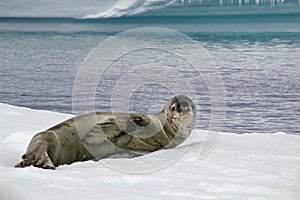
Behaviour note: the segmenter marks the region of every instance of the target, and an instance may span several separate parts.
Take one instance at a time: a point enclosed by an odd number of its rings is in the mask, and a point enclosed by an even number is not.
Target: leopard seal
[[[165,148],[173,148],[185,141],[192,131],[195,122],[196,114],[195,106],[191,99],[182,95],[172,97],[161,111],[155,114],[129,114],[123,113],[101,112],[92,113],[74,117],[44,131],[36,134],[32,139],[25,153],[22,157],[22,161],[14,166],[24,168],[22,167],[32,166],[47,169],[55,169],[58,165],[69,164],[79,161],[97,160],[109,157],[122,157],[130,155],[135,156],[142,155]],[[94,115],[97,120],[92,120]]]

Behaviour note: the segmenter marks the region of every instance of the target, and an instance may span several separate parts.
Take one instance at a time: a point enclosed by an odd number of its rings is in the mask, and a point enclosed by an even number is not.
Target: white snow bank
[[[72,117],[70,115],[44,111],[38,111],[1,104],[0,106],[0,200],[39,199],[114,199],[232,199],[249,199],[254,200],[273,199],[283,199],[296,200],[300,199],[300,137],[283,133],[273,134],[247,134],[241,135],[226,133],[222,133],[219,141],[211,153],[204,159],[199,159],[199,152],[204,137],[198,137],[175,149],[159,151],[145,156],[132,159],[108,159],[97,162],[90,161],[61,166],[54,170],[44,170],[31,167],[23,169],[16,169],[12,166],[19,161],[21,156],[25,151],[30,140],[36,132],[44,130],[65,119]],[[151,169],[151,168],[166,167],[151,173],[145,173],[133,174],[134,170]],[[206,131],[194,130],[193,136],[203,136]],[[128,171],[132,173],[121,172],[112,168]],[[182,155],[175,159],[174,155]]]

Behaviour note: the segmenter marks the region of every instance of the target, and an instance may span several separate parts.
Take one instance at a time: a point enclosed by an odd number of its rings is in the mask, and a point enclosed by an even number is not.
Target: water
[[[104,20],[46,19],[26,19],[18,18],[10,19],[4,18],[0,19],[0,75],[0,102],[37,109],[42,109],[68,113],[72,113],[72,96],[75,77],[80,65],[91,50],[100,42],[121,31],[131,28],[149,25],[171,28],[184,32],[203,46],[212,58],[224,81],[226,97],[226,118],[223,131],[237,133],[264,133],[283,132],[300,135],[300,32],[298,27],[299,15],[277,15],[264,18],[263,23],[248,22],[245,18],[224,20],[211,18],[210,23],[202,23],[208,19],[200,17],[190,23],[188,17],[181,22],[164,17],[156,23],[150,23],[151,17]],[[104,111],[111,111],[111,88],[124,66],[132,66],[137,65],[150,58],[159,63],[159,58],[168,57],[170,65],[180,68],[183,75],[189,78],[193,76],[182,61],[174,59],[169,55],[161,55],[156,51],[145,51],[123,58],[115,63],[106,75],[107,82],[99,84],[96,94],[97,110]],[[140,86],[131,96],[129,110],[138,113],[158,111],[172,95],[172,91],[155,83]],[[211,114],[209,92],[202,80],[194,84],[198,87],[196,100],[198,111],[197,128],[208,128],[209,118]],[[181,48],[185,48],[184,45],[177,45]]]

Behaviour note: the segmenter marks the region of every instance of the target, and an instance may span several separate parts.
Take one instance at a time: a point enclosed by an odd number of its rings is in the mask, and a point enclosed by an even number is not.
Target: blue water
[[[175,29],[183,32],[203,46],[214,61],[223,79],[226,96],[226,118],[223,131],[237,133],[266,133],[283,132],[300,135],[300,32],[299,27],[300,15],[296,14],[282,15],[228,16],[183,17],[179,20],[171,17],[143,17],[93,20],[29,18],[0,18],[0,102],[37,109],[49,110],[67,113],[72,113],[72,95],[75,78],[80,65],[91,50],[102,41],[119,32],[131,28],[147,26],[155,26]],[[129,111],[134,112],[155,112],[160,107],[173,95],[171,91],[160,85],[143,85],[131,95]],[[195,100],[198,109],[197,128],[207,129],[211,114],[211,104],[208,90],[199,79],[197,94],[199,98]],[[99,85],[96,95],[96,109],[100,111],[107,111],[111,110],[110,96],[113,85],[107,82]],[[145,51],[131,57],[127,57],[121,62],[115,62],[117,67],[137,64],[149,57],[160,57],[158,52]],[[180,61],[169,59],[171,64],[181,69],[182,74],[188,76],[190,72],[185,70],[184,65],[180,66]],[[107,73],[107,79],[112,82],[117,79],[117,70],[113,73]],[[179,48],[185,48],[183,44]]]

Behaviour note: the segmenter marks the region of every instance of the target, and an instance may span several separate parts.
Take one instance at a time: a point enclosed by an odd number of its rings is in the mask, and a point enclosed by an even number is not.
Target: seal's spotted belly
[[[102,112],[92,113],[72,118],[34,136],[29,145],[23,157],[21,162],[16,165],[16,167],[26,167],[31,165],[47,169],[54,169],[58,166],[64,164],[70,164],[78,161],[97,160],[109,157],[133,157],[138,156],[165,148],[172,148],[183,142],[189,135],[194,125],[196,113],[194,104],[190,99],[184,96],[175,96],[169,101],[161,112],[149,115],[145,114],[138,114],[116,113]]]

